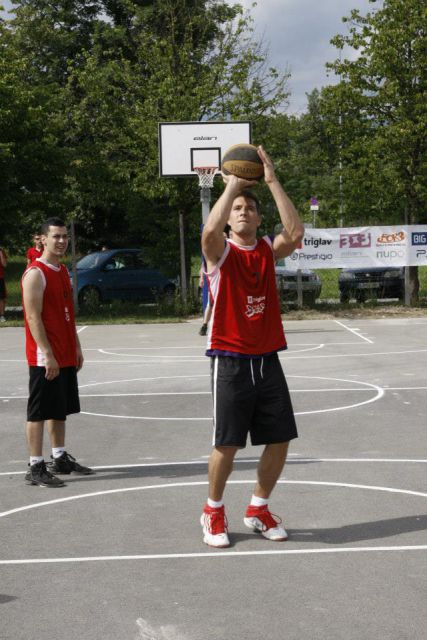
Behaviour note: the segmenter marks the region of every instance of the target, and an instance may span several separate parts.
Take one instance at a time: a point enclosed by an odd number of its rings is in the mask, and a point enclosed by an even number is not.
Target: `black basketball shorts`
[[[286,380],[277,353],[259,358],[239,358],[224,356],[213,356],[211,362],[211,381],[212,385],[214,433],[213,446],[234,446],[244,449],[249,432],[252,445],[262,445],[286,442],[298,437],[293,408]]]
[[[29,367],[29,396],[27,408],[27,421],[32,422],[42,421],[51,419],[61,421],[65,421],[67,415],[80,412],[80,407],[77,378],[77,372],[76,367],[69,367],[61,368],[58,376],[50,381],[46,380],[45,375],[45,367],[33,366]]]

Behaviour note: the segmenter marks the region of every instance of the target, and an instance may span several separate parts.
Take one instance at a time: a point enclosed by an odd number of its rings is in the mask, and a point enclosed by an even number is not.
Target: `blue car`
[[[113,300],[134,301],[156,301],[160,297],[173,297],[176,287],[174,282],[162,275],[160,271],[149,266],[141,249],[116,249],[88,254],[77,262],[77,290],[79,303],[82,307],[89,303],[94,304]]]

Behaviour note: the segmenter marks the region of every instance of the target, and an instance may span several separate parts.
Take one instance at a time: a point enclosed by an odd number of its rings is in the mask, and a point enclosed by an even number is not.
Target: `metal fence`
[[[352,304],[377,303],[381,304],[404,303],[405,299],[405,274],[403,268],[388,269],[374,268],[355,270],[334,269],[304,270],[293,271],[276,267],[276,278],[278,290],[283,307],[298,308],[306,307],[311,308],[331,305],[332,306]],[[419,300],[421,304],[427,304],[427,267],[418,267],[420,288],[419,293]],[[199,276],[193,276],[191,280],[191,295],[195,298],[201,294],[198,290]]]
[[[285,306],[308,307],[315,307],[321,305],[343,305],[357,303],[405,303],[405,268],[369,268],[353,270],[341,269],[299,270],[294,272],[278,273],[276,277],[281,300]],[[421,303],[427,303],[427,267],[418,267],[420,289],[419,287],[419,299]]]

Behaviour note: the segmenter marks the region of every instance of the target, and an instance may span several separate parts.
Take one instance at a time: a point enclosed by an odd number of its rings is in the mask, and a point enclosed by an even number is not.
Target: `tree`
[[[63,181],[64,161],[63,150],[58,146],[53,128],[48,124],[46,116],[54,107],[56,97],[50,86],[37,85],[33,86],[28,81],[28,72],[32,61],[17,50],[11,33],[4,21],[0,21],[0,170],[2,178],[0,182],[0,232],[4,242],[14,250],[21,250],[26,244],[41,220],[51,213],[57,213],[60,208],[61,195],[64,187]]]
[[[141,244],[146,237],[159,264],[175,270],[179,248],[177,211],[185,212],[189,254],[196,252],[199,242],[199,196],[196,181],[160,180],[158,174],[157,126],[159,121],[218,119],[258,119],[276,111],[286,103],[286,76],[267,66],[263,44],[255,42],[250,17],[239,5],[230,5],[222,0],[155,0],[148,2],[125,0],[91,1],[63,0],[53,3],[42,0],[16,2],[16,17],[11,26],[16,50],[32,56],[28,74],[31,88],[48,87],[57,100],[46,106],[45,117],[65,158],[63,201],[70,215],[74,216],[91,239],[108,239],[108,232],[125,242],[134,239]]]
[[[349,23],[349,34],[336,36],[332,41],[340,51],[349,46],[359,54],[355,59],[339,59],[329,65],[342,80],[336,87],[329,87],[324,93],[326,113],[341,114],[342,152],[348,166],[354,167],[346,174],[353,180],[352,195],[357,196],[357,184],[366,192],[368,187],[373,189],[379,207],[390,219],[390,212],[394,211],[393,221],[397,219],[414,224],[425,220],[425,203],[427,194],[426,173],[426,153],[427,91],[426,80],[427,50],[426,46],[427,18],[424,0],[384,0],[382,5],[363,17],[356,9],[343,21]],[[412,300],[417,298],[418,285],[415,268],[411,268]],[[333,127],[337,136],[339,125],[336,118]],[[374,5],[378,0],[369,0]]]

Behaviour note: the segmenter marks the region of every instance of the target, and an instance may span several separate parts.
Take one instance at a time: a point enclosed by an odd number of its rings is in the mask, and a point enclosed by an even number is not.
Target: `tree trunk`
[[[410,306],[416,306],[419,301],[419,287],[418,266],[410,266],[409,269],[409,280],[410,302]]]

